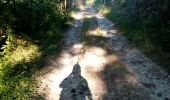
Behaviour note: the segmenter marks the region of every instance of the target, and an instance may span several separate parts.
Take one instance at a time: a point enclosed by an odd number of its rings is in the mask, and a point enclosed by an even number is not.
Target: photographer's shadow
[[[78,63],[75,65],[74,66],[71,74],[63,80],[60,84],[60,88],[62,88],[62,91],[60,95],[60,100],[92,100],[92,96],[88,86],[88,84],[86,80],[86,79],[81,76],[81,68],[79,64]]]

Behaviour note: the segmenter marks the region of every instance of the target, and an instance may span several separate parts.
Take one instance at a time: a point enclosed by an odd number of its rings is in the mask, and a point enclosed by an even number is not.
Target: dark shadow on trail
[[[86,79],[81,76],[81,68],[79,64],[78,63],[75,65],[74,66],[71,74],[63,80],[60,84],[60,88],[62,88],[62,90],[60,96],[60,100],[86,100],[87,97],[89,99],[87,100],[92,100],[92,95],[88,86],[88,84],[86,80]]]

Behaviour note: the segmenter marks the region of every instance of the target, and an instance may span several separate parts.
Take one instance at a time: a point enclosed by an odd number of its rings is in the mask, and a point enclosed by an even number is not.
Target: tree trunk
[[[67,0],[65,0],[64,3],[65,10],[67,10]]]

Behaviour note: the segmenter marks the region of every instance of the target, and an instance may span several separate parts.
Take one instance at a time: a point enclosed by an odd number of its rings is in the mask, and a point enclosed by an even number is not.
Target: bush
[[[170,56],[170,13],[168,13],[170,8],[170,1],[166,0],[149,0],[151,1],[145,0],[107,0],[105,6],[111,8],[111,11],[105,16],[114,22],[119,31],[123,32],[128,39],[139,48],[153,60],[165,68],[170,72],[170,62],[169,64]],[[100,2],[100,0],[96,1]]]
[[[62,38],[62,34],[59,33],[61,29],[69,19],[69,14],[62,6],[64,1],[58,0],[0,0],[0,49],[1,47],[0,54],[0,97],[2,100],[21,99],[26,100],[32,98],[37,98],[34,90],[36,87],[36,82],[33,76],[37,73],[38,69],[44,66],[44,57],[54,52],[58,49],[57,45]]]

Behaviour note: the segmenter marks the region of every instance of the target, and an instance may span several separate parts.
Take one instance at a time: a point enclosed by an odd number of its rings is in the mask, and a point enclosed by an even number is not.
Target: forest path
[[[46,100],[110,100],[170,100],[170,76],[145,56],[145,55],[129,44],[125,37],[114,28],[114,24],[108,20],[104,17],[97,13],[91,8],[87,7],[74,15],[75,20],[74,21],[69,29],[65,34],[64,41],[61,48],[60,53],[54,57],[48,59],[48,65],[41,70],[40,78],[36,78],[40,81],[40,84],[38,90],[39,95],[43,95]],[[83,26],[83,21],[86,19],[89,23],[89,28],[85,34],[82,30]]]

